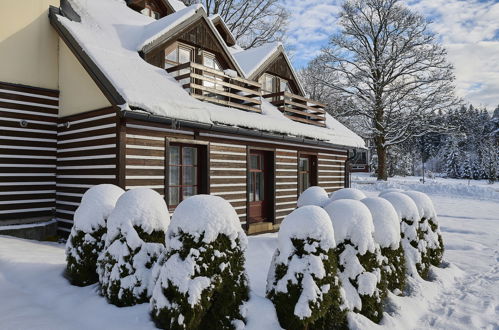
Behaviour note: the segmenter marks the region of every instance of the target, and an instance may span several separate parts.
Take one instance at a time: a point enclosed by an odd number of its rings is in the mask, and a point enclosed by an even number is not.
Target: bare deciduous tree
[[[289,14],[285,7],[277,0],[182,0],[187,5],[198,3],[204,4],[209,16],[216,14],[220,15],[226,23],[241,47],[245,49],[256,47],[274,41],[279,41],[283,38]]]
[[[388,149],[392,146],[403,142],[412,137],[424,134],[435,129],[432,125],[432,118],[440,110],[449,108],[458,102],[454,94],[454,82],[453,67],[446,60],[446,51],[439,43],[436,35],[428,29],[429,22],[422,16],[409,10],[397,0],[348,0],[342,6],[339,22],[341,31],[332,37],[329,45],[313,63],[322,74],[314,76],[317,81],[329,89],[329,93],[340,100],[333,106],[336,114],[360,118],[362,129],[374,141],[378,157],[378,180],[387,180],[386,158]]]

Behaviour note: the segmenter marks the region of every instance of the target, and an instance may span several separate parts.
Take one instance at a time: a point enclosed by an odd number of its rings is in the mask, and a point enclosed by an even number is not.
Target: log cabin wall
[[[246,194],[247,188],[247,144],[240,142],[227,141],[223,142],[210,142],[210,193],[224,198],[234,207],[238,215],[242,225],[246,225],[246,220],[247,198]]]
[[[276,149],[276,208],[275,223],[280,224],[285,216],[296,208],[298,189],[298,154],[297,150],[289,149]]]
[[[79,205],[84,192],[94,185],[105,183],[118,184],[118,130],[116,110],[111,107],[70,116],[59,118],[57,129],[57,171],[56,214],[59,234],[67,236],[71,229],[75,210]]]
[[[165,197],[167,150],[168,143],[199,144],[205,146],[208,152],[207,160],[202,165],[208,181],[207,188],[202,192],[222,197],[231,203],[239,216],[242,226],[250,233],[254,233],[276,229],[286,215],[296,208],[298,193],[298,152],[305,152],[316,156],[318,160],[317,173],[318,181],[329,193],[344,186],[343,170],[347,152],[340,149],[333,149],[304,146],[236,135],[220,134],[209,131],[185,129],[173,129],[168,125],[126,118],[125,189],[140,187],[152,188]],[[274,154],[275,182],[274,216],[270,222],[247,224],[247,162],[249,150],[264,150]]]
[[[342,150],[333,150],[330,152],[322,152],[318,153],[318,185],[322,187],[329,193],[334,191],[345,187],[345,164],[347,157],[346,151]]]
[[[43,218],[52,219],[55,204],[55,188],[57,135],[58,91],[4,83],[0,83],[0,221],[6,224],[10,221],[35,218]]]

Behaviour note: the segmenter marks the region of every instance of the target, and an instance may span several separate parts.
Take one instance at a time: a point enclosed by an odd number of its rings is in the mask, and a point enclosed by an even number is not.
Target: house
[[[363,140],[324,112],[323,105],[307,98],[283,47],[278,43],[247,50],[241,49],[220,16],[209,17],[201,5],[185,6],[180,1],[172,0],[26,0],[1,3],[0,56],[0,123],[2,144],[0,155],[0,223],[57,222],[58,234],[65,235],[70,231],[73,215],[86,189],[96,184],[111,183],[125,188],[148,187],[161,193],[172,211],[183,199],[196,194],[214,194],[226,199],[234,206],[247,233],[263,232],[277,229],[282,219],[296,207],[298,195],[310,185],[320,185],[330,192],[345,186],[345,164],[349,150],[364,147]]]

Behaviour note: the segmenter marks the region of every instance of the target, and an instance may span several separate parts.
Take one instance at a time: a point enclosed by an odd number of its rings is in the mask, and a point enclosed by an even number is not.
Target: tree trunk
[[[387,173],[387,148],[380,141],[380,139],[376,138],[374,142],[376,147],[377,155],[378,166],[377,169],[378,170],[377,175],[377,180],[380,180],[387,181],[388,176]]]

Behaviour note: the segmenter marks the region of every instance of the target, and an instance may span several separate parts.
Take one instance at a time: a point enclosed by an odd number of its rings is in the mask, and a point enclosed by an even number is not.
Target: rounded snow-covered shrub
[[[267,297],[274,303],[280,324],[284,329],[312,329],[339,328],[347,325],[346,314],[340,291],[340,282],[337,272],[337,258],[334,251],[335,247],[334,233],[332,225],[328,215],[322,208],[312,205],[308,205],[295,210],[284,219],[280,227],[278,235],[278,247],[274,255],[269,271],[267,282]]]
[[[149,301],[151,288],[152,268],[165,248],[165,237],[170,218],[167,206],[163,198],[154,190],[143,188],[135,188],[124,193],[119,199],[108,220],[108,231],[104,250],[98,261],[98,271],[102,294],[106,297],[109,302],[118,306],[129,306]]]
[[[115,206],[118,199],[124,192],[121,188],[110,184],[101,184],[90,188],[83,195],[81,202],[74,215],[74,223],[70,234],[66,243],[66,257],[67,263],[66,274],[70,281],[74,285],[83,286],[95,283],[99,280],[96,270],[96,266],[97,260],[104,247],[107,228],[107,220]]]
[[[440,266],[444,251],[443,239],[440,231],[437,216],[433,204],[430,198],[424,193],[416,191],[403,192],[414,201],[417,207],[420,215],[419,228],[419,239],[426,241],[426,250],[422,256],[424,263],[429,263],[435,266]]]
[[[297,203],[297,207],[301,207],[309,205],[313,205],[323,207],[329,202],[329,198],[327,192],[322,187],[316,186],[311,186],[304,191],[299,197]]]
[[[249,293],[247,277],[244,266],[245,260],[244,254],[247,244],[247,239],[234,208],[220,196],[198,195],[189,198],[180,203],[173,214],[171,223],[167,233],[167,248],[154,271],[155,282],[151,300],[151,315],[157,326],[166,329],[230,329],[244,327],[245,306]]]
[[[416,276],[417,273],[424,279],[428,279],[429,263],[422,257],[426,250],[426,242],[421,238],[419,222],[420,218],[418,208],[412,199],[404,193],[396,192],[390,192],[381,196],[390,202],[396,211],[398,216],[401,220],[400,225],[400,229],[402,244],[404,250],[406,262],[406,269],[409,276]]]
[[[382,275],[383,259],[379,246],[374,239],[374,226],[371,214],[368,208],[360,201],[348,199],[342,199],[331,202],[324,208],[329,215],[333,225],[335,240],[337,244],[337,254],[339,261],[340,278],[345,294],[345,303],[350,310],[360,313],[375,322],[379,322],[382,318],[383,311],[382,304],[387,289],[385,280]]]
[[[331,194],[330,199],[332,201],[343,199],[360,200],[361,200],[367,197],[366,196],[361,190],[353,188],[343,188],[336,191]]]
[[[390,189],[386,189],[379,193],[379,197],[381,197],[385,194],[393,192],[403,192],[404,190],[397,188],[388,188]]]
[[[390,202],[382,198],[375,197],[373,198],[366,198],[360,201],[369,208],[373,219],[374,227],[374,240],[380,245],[382,254],[384,258],[382,270],[386,279],[388,290],[395,292],[403,292],[405,284],[406,274],[404,251],[401,244],[400,225],[399,217]]]

